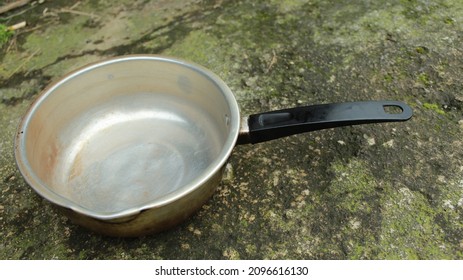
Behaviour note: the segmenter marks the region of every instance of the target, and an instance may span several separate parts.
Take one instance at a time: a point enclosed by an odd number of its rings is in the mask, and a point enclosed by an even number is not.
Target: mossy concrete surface
[[[455,0],[336,1],[332,0],[242,1],[59,1],[27,6],[25,12],[13,11],[1,18],[3,24],[26,20],[28,25],[2,46],[0,72],[0,259],[463,259],[463,59],[463,2]],[[119,55],[153,53],[180,57],[203,65],[221,76],[237,96],[243,115],[262,111],[309,104],[380,99],[403,100],[413,107],[414,116],[409,122],[366,125],[325,130],[260,144],[237,146],[227,165],[225,177],[214,195],[198,213],[176,228],[156,235],[128,239],[99,236],[73,224],[33,191],[24,181],[15,164],[13,149],[15,130],[22,116],[41,89],[64,74],[87,63]]]

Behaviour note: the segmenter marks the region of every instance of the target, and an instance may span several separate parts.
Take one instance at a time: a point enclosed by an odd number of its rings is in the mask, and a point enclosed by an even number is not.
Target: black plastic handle
[[[411,108],[403,102],[397,101],[366,101],[362,102],[353,102],[315,105],[303,107],[298,107],[251,115],[247,118],[248,131],[243,131],[240,135],[237,144],[258,143],[296,134],[318,130],[344,126],[374,123],[407,121],[412,117],[413,113]]]

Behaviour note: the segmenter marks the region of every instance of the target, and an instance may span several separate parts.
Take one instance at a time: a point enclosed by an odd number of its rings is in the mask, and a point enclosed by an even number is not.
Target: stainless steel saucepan
[[[317,105],[282,110],[253,115],[241,119],[237,102],[232,92],[220,78],[203,67],[173,58],[144,55],[119,57],[90,65],[69,74],[43,91],[27,112],[19,126],[15,143],[15,157],[20,171],[27,182],[36,192],[60,208],[74,222],[101,233],[114,236],[138,236],[167,229],[183,221],[198,209],[210,198],[221,179],[223,167],[236,144],[255,143],[303,132],[348,125],[384,122],[407,121],[412,115],[412,109],[400,101],[375,101]]]

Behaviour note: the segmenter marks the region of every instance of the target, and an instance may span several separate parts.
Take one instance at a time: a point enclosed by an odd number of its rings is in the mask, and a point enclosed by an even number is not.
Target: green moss
[[[422,20],[423,23],[426,20],[428,15],[432,13],[437,9],[440,7],[440,3],[436,3],[425,0],[400,0],[400,2],[404,8],[403,13],[406,17],[411,19],[418,20]]]
[[[13,74],[25,70],[30,71],[38,69],[51,65],[56,62],[61,58],[63,59],[71,53],[78,53],[87,45],[87,39],[95,32],[91,29],[83,28],[87,18],[82,17],[78,17],[63,25],[58,25],[48,28],[42,32],[38,31],[30,34],[26,39],[26,41],[22,46],[24,52],[8,52],[3,59],[0,69],[0,77],[7,78]]]
[[[455,237],[455,245],[449,246],[447,230],[440,227],[438,219],[446,219],[446,223],[454,224],[454,228],[450,230],[456,234],[463,229],[456,210],[451,211],[431,205],[422,193],[412,191],[406,187],[398,188],[375,179],[366,163],[360,160],[351,160],[348,164],[338,161],[332,164],[333,179],[329,187],[324,191],[311,193],[307,204],[287,210],[284,216],[274,212],[267,213],[268,224],[274,230],[279,230],[292,237],[287,243],[274,244],[272,250],[268,249],[265,257],[271,258],[283,254],[287,257],[292,258],[307,256],[326,258],[368,259],[444,259],[454,256],[454,252],[459,250],[459,238]],[[461,196],[458,184],[454,184],[456,192],[442,196],[442,204],[456,206]],[[299,245],[298,251],[291,246],[295,243]],[[302,222],[305,226],[300,228]]]
[[[283,0],[285,1],[278,0],[271,0],[270,2],[274,5],[278,6],[278,9],[282,12],[291,12],[301,8],[303,6],[312,2],[309,0]]]
[[[181,40],[177,41],[172,47],[163,52],[163,54],[180,58],[197,63],[209,69],[218,75],[224,80],[228,81],[238,77],[230,77],[230,66],[224,61],[228,61],[224,58],[230,54],[227,52],[233,52],[232,48],[223,48],[221,42],[213,35],[201,30],[191,32]]]
[[[375,44],[381,44],[387,36],[391,36],[396,41],[424,45],[432,43],[433,49],[445,49],[447,42],[439,38],[456,39],[456,33],[448,28],[451,23],[463,17],[463,10],[459,2],[450,0],[435,2],[424,0],[397,0],[388,2],[388,6],[380,2],[368,1],[368,9],[357,4],[335,5],[316,0],[323,9],[324,19],[315,30],[314,39],[321,44],[335,44],[350,47],[354,50],[361,52]],[[437,32],[439,36],[435,37]]]
[[[389,83],[393,82],[394,78],[392,74],[391,74],[388,73],[384,75],[384,81],[388,83]]]
[[[424,103],[423,106],[426,109],[431,110],[441,115],[445,115],[446,114],[444,110],[442,110],[440,106],[438,104],[428,103]]]
[[[445,18],[444,21],[444,23],[448,25],[452,25],[455,24],[455,20],[454,19],[449,17],[450,18]]]
[[[269,251],[264,257],[273,258],[281,250],[286,253],[286,257],[293,258],[312,256],[318,258],[343,258],[358,259],[374,257],[376,246],[375,229],[375,222],[379,209],[378,185],[365,162],[358,160],[351,160],[348,164],[338,161],[332,164],[330,170],[333,174],[333,178],[328,188],[318,192],[304,193],[308,196],[304,199],[304,195],[299,196],[293,204],[292,208],[287,210],[282,214],[271,211],[266,214],[267,224],[275,231],[281,231],[286,236],[293,236],[285,244],[275,244],[273,251]],[[293,244],[297,244],[298,248],[293,248]]]
[[[87,43],[86,41],[94,32],[93,30],[84,28],[82,27],[87,19],[79,16],[66,25],[59,25],[53,28],[48,28],[44,34],[34,33],[29,36],[26,43],[24,45],[25,48],[32,51],[35,50],[40,50],[40,55],[32,57],[29,65],[33,68],[40,68],[53,63],[60,57],[65,57],[70,51],[79,52],[79,50],[84,48]]]
[[[380,250],[378,257],[382,259],[444,259],[450,256],[449,248],[445,246],[445,241],[442,229],[436,223],[436,213],[433,208],[422,194],[410,191],[408,188],[404,187],[400,189],[387,188],[387,196],[383,197],[381,205],[382,220],[378,246]]]
[[[4,24],[0,24],[0,48],[13,36],[14,32],[5,25]]]
[[[426,86],[428,86],[432,84],[432,80],[431,82],[429,75],[425,73],[420,73],[417,78],[419,82]]]
[[[164,54],[172,56],[180,57],[187,60],[193,61],[206,66],[211,64],[214,60],[214,54],[219,51],[219,42],[215,37],[208,34],[203,31],[192,31],[182,40],[179,41],[170,48],[164,52]]]
[[[421,46],[417,47],[415,49],[417,53],[421,54],[425,54],[429,53],[429,49],[425,47]]]
[[[336,179],[332,181],[332,183],[326,194],[325,192],[326,199],[337,201],[337,208],[342,211],[346,211],[353,214],[367,213],[372,211],[370,202],[376,195],[375,191],[376,187],[376,183],[374,178],[369,172],[367,167],[361,161],[350,161],[347,165],[340,162],[335,162],[332,166]]]

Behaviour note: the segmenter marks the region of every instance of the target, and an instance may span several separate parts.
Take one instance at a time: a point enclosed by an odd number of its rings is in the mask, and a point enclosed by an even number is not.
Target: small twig
[[[278,59],[277,58],[275,51],[276,50],[272,50],[273,55],[271,60],[266,70],[266,74],[267,73],[270,71],[274,64],[276,64]]]
[[[8,27],[9,30],[13,31],[17,30],[26,26],[26,21],[25,21],[18,23]]]
[[[17,34],[21,34],[34,31],[39,29],[43,27],[45,25],[36,25],[36,26],[22,30]]]
[[[72,6],[68,9],[70,10],[73,10],[78,7],[81,3],[80,1],[78,2],[77,2]]]
[[[17,43],[16,36],[14,37],[9,41],[8,46],[6,50],[6,53],[10,52],[10,50],[17,47]]]
[[[32,0],[19,0],[2,6],[0,8],[0,14],[2,14],[14,9],[27,5]]]
[[[27,8],[23,9],[20,11],[14,14],[12,14],[6,17],[0,17],[0,20],[6,21],[18,16],[19,16],[29,11],[30,10],[34,9],[37,6],[33,6],[33,5]]]

